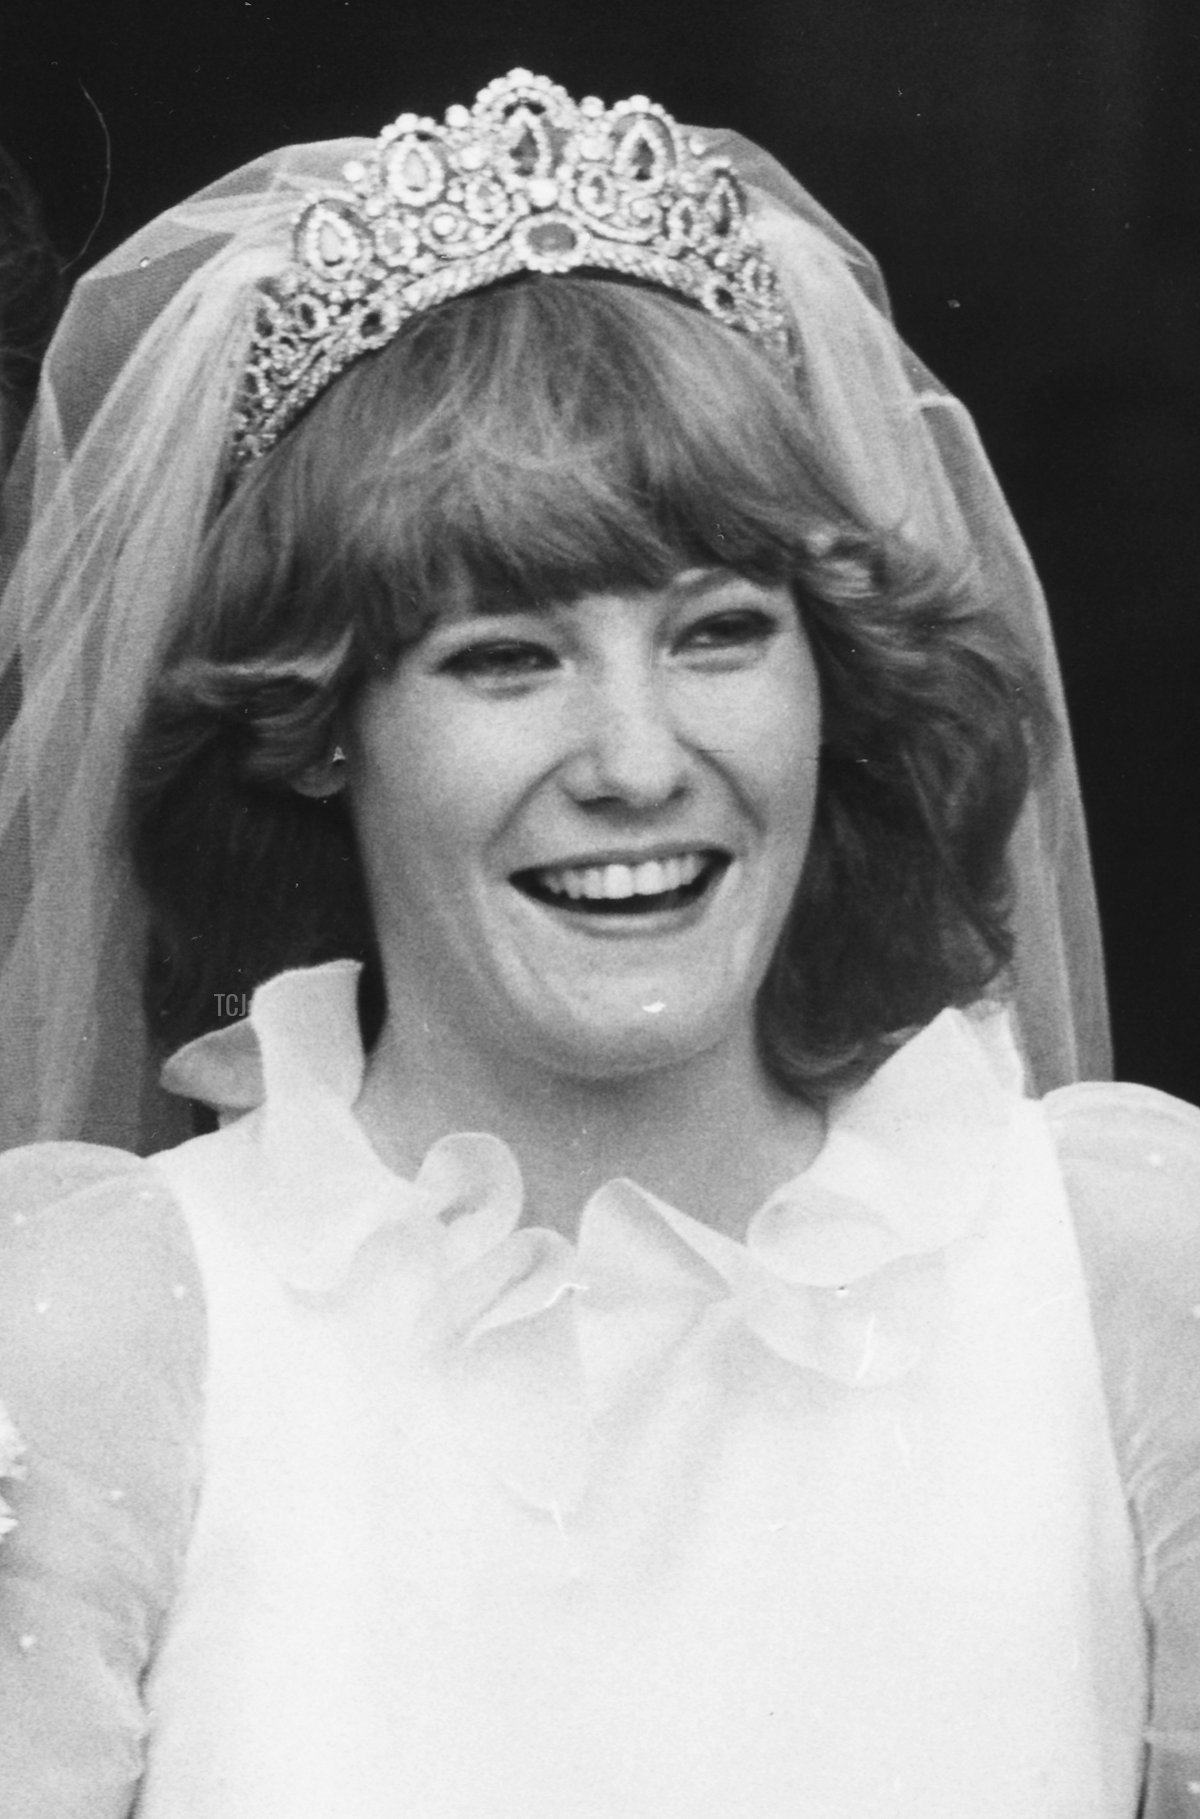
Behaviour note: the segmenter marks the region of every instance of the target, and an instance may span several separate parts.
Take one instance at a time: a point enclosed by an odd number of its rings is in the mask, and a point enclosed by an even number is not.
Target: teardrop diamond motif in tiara
[[[560,274],[580,269],[628,277],[672,291],[755,341],[783,370],[793,370],[793,336],[773,270],[754,231],[745,193],[728,159],[706,156],[703,139],[689,139],[665,110],[640,95],[607,109],[593,96],[578,104],[548,79],[517,70],[485,87],[472,108],[450,107],[442,124],[407,113],[383,130],[375,144],[345,167],[346,188],[310,198],[293,222],[292,263],[279,278],[262,285],[253,341],[233,426],[233,462],[239,465],[266,452],[308,404],[352,361],[386,343],[409,318],[445,300],[521,272]]]

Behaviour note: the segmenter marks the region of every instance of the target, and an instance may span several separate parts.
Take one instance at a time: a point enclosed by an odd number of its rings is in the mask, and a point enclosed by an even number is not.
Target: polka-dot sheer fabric
[[[0,1397],[23,1444],[18,1475],[0,1483],[15,1522],[0,1542],[0,1803],[15,1818],[108,1819],[129,1814],[142,1771],[147,1720],[141,1693],[142,1677],[170,1604],[186,1546],[197,1484],[204,1326],[201,1286],[187,1233],[169,1198],[138,1159],[79,1145],[48,1145],[0,1158]]]

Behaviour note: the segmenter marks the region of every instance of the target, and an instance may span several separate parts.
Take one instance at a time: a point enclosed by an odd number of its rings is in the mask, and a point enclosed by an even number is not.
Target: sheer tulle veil
[[[0,796],[0,1146],[43,1138],[87,1138],[147,1151],[187,1134],[158,1084],[140,1013],[143,918],[121,846],[122,773],[128,735],[183,598],[228,468],[231,413],[248,352],[258,286],[288,263],[292,217],[312,192],[336,190],[364,142],[344,140],[283,148],[255,161],[167,211],[80,280],[46,360],[39,400],[6,489],[0,625],[0,728],[5,727]],[[966,411],[926,370],[895,333],[875,263],[770,156],[736,135],[704,134],[710,149],[730,157],[748,188],[757,230],[775,267],[793,320],[816,437],[871,518],[898,522],[976,569],[983,594],[1014,623],[1039,660],[1051,698],[1066,721],[1050,624],[1037,579]],[[1032,1081],[1040,1090],[1109,1068],[1102,963],[1081,803],[1067,737],[1030,803],[1015,838],[1018,950],[1012,989]]]

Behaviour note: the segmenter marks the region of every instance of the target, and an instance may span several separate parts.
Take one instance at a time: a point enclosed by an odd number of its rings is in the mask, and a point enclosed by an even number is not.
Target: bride
[[[469,1817],[1174,1819],[1200,1782],[1198,1118],[1142,1089],[1065,1084],[1105,1066],[1102,987],[1086,853],[1051,638],[1037,583],[966,417],[894,335],[870,260],[773,162],[743,141],[686,130],[642,96],[610,108],[517,70],[438,122],[403,114],[377,141],[285,148],[171,210],[81,283],[48,359],[40,405],[16,468],[0,651],[22,693],[0,790],[7,957],[0,980],[7,1143],[0,1165],[0,1464],[0,1778],[17,1819],[465,1819]]]

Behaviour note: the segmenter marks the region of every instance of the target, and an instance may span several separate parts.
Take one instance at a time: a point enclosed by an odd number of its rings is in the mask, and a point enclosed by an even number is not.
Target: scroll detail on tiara
[[[406,113],[386,128],[366,155],[345,165],[347,191],[311,197],[293,223],[293,264],[262,289],[248,365],[234,418],[233,459],[239,465],[267,452],[309,402],[348,364],[389,342],[406,320],[446,299],[520,272],[563,273],[583,267],[622,274],[677,292],[725,324],[752,336],[785,363],[791,358],[787,318],[773,270],[749,223],[745,193],[728,159],[704,156],[704,140],[687,136],[665,110],[639,95],[607,109],[595,97],[576,102],[550,80],[517,69],[482,89],[472,109],[453,105],[442,124]]]

